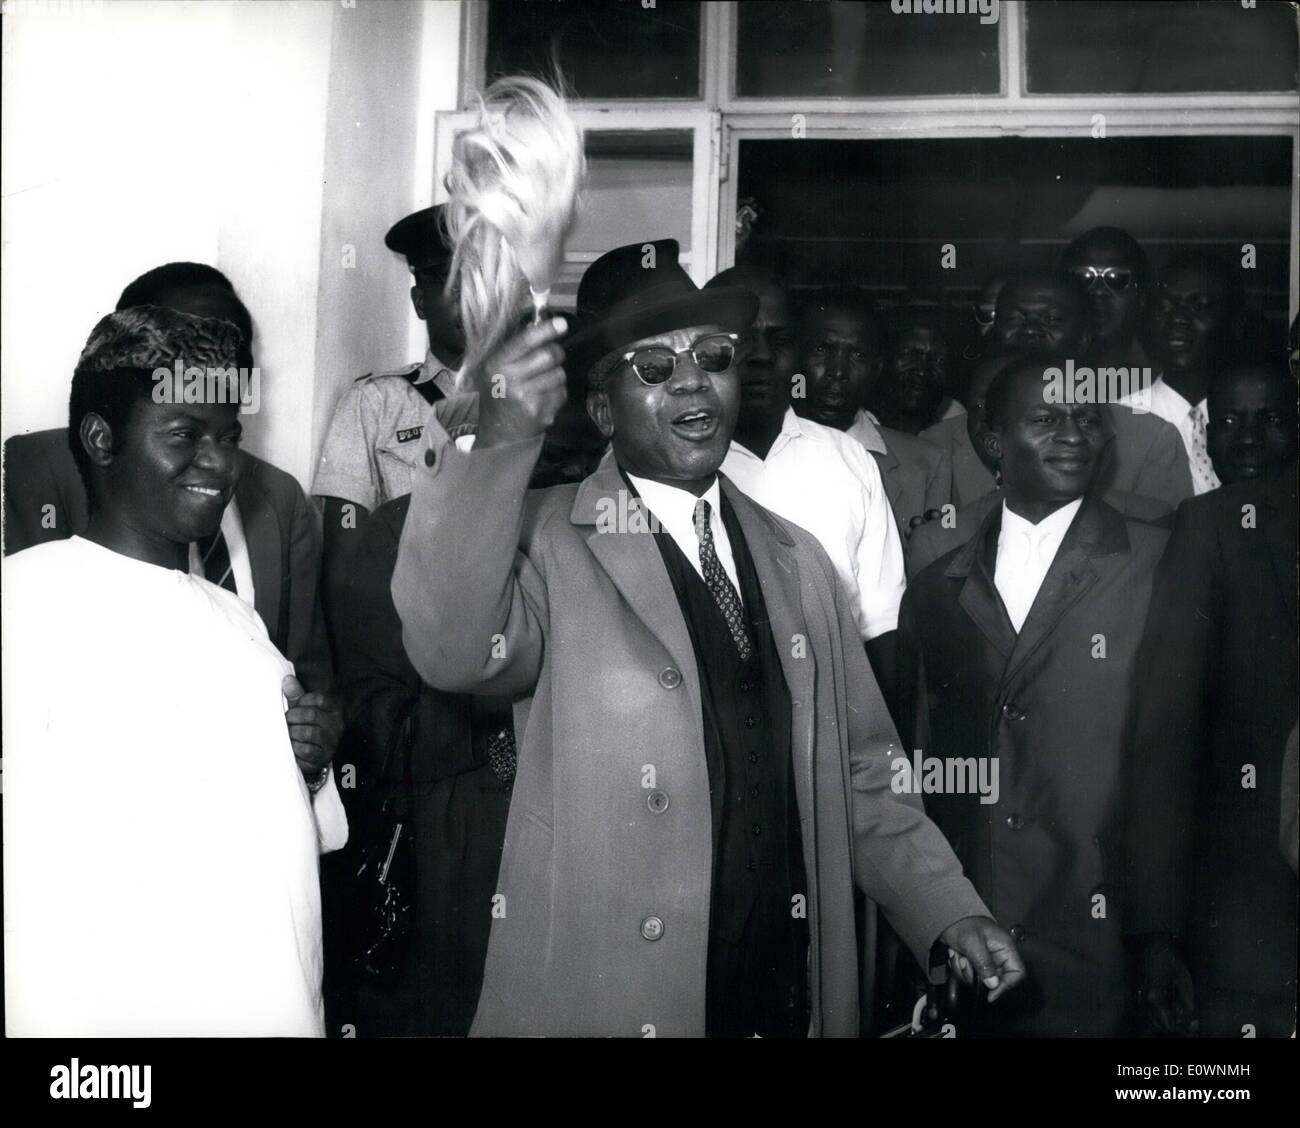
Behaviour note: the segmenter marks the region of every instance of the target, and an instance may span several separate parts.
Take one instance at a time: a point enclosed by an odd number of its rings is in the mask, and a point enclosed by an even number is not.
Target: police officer
[[[453,252],[445,243],[440,205],[407,215],[389,230],[384,240],[389,249],[405,257],[415,279],[410,294],[416,314],[426,323],[429,347],[424,361],[396,371],[361,375],[346,389],[335,408],[323,445],[313,488],[324,517],[324,592],[327,617],[333,634],[337,608],[342,607],[351,566],[366,520],[380,505],[410,493],[414,461],[422,450],[419,440],[428,421],[435,415],[452,436],[472,435],[477,417],[477,393],[457,391],[454,372],[460,365],[465,344],[454,304],[443,294]]]

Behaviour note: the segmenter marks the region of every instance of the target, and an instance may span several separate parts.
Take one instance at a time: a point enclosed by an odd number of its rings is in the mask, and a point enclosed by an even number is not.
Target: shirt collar
[[[426,356],[420,367],[419,373],[413,382],[416,387],[432,380],[436,382],[445,395],[449,395],[456,390],[456,382],[457,372],[445,363],[430,349],[426,352]]]
[[[716,474],[708,490],[699,497],[685,489],[638,477],[625,471],[627,478],[634,486],[647,507],[674,539],[680,543],[686,536],[695,537],[694,515],[695,507],[700,498],[709,502],[713,514],[720,515],[720,484]]]
[[[880,432],[878,419],[870,412],[860,408],[846,433],[861,443],[864,448],[871,452],[883,454],[888,453],[888,448]]]
[[[1165,381],[1163,374],[1153,382],[1152,393],[1165,399],[1170,406],[1170,414],[1185,417],[1196,411],[1204,420],[1208,418],[1207,401],[1203,398],[1199,403],[1194,405],[1179,392]]]
[[[1020,532],[1033,541],[1039,543],[1062,540],[1065,534],[1082,504],[1082,496],[1062,506],[1038,523],[1034,524],[1010,510],[1004,499],[1002,506],[1002,519],[1001,530],[1003,534]]]

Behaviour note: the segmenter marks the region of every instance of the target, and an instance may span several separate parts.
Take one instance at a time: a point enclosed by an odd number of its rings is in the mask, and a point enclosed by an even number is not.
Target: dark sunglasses
[[[1072,273],[1083,282],[1086,287],[1090,287],[1093,281],[1100,279],[1108,289],[1114,292],[1121,292],[1127,289],[1133,284],[1135,274],[1132,270],[1117,268],[1100,268],[1091,266],[1074,269]]]
[[[686,349],[675,351],[665,346],[649,346],[627,352],[622,357],[622,361],[629,364],[641,382],[649,386],[661,385],[673,376],[678,357],[689,353],[697,367],[706,374],[719,374],[727,371],[732,365],[739,336],[731,333],[717,333],[700,337]]]

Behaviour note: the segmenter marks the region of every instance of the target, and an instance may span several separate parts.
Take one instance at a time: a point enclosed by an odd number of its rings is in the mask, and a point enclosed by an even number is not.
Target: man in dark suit
[[[334,680],[319,604],[320,525],[298,483],[289,474],[241,450],[234,498],[215,535],[191,551],[191,569],[254,604],[278,650],[294,663],[300,680],[310,690],[327,690]],[[5,444],[5,554],[12,554],[32,545],[83,534],[88,522],[85,488],[72,456],[66,427],[11,437]],[[173,262],[150,271],[128,285],[117,302],[117,310],[143,305],[156,305],[204,317],[216,317],[234,324],[241,331],[240,367],[252,369],[252,319],[227,278],[209,265]]]
[[[1282,786],[1284,748],[1296,718],[1297,671],[1297,512],[1295,461],[1275,476],[1239,481],[1190,500],[1178,509],[1167,552],[1157,573],[1141,660],[1150,691],[1141,696],[1129,755],[1132,771],[1127,826],[1129,929],[1140,940],[1148,1021],[1157,1032],[1232,1037],[1250,1034],[1287,1037],[1295,1024],[1297,883],[1278,848],[1277,797]]]
[[[1121,936],[1115,848],[1127,706],[1136,683],[1138,643],[1133,609],[1144,607],[1167,532],[1130,519],[1089,494],[1106,445],[1104,422],[1096,404],[1052,403],[1042,375],[1057,357],[1011,364],[995,378],[988,392],[986,442],[999,467],[1005,493],[970,541],[926,567],[907,590],[899,626],[904,687],[916,693],[914,755],[931,812],[983,896],[1025,951],[1027,986],[976,1030],[1027,1036],[1112,1036],[1120,1032],[1127,1002],[1127,967]]]
[[[734,344],[755,318],[757,300],[747,290],[698,290],[679,264],[676,242],[616,248],[587,269],[577,299],[591,321],[569,340],[570,362],[588,378],[587,412],[612,444],[614,456],[578,486],[526,491],[542,437],[564,398],[560,320],[529,327],[473,376],[498,379],[505,396],[483,396],[475,448],[462,453],[435,422],[427,435],[391,587],[409,658],[424,680],[446,691],[511,696],[520,745],[482,993],[473,1030],[479,1034],[844,1036],[857,1033],[857,947],[852,894],[855,878],[923,959],[940,936],[998,997],[1022,972],[1011,939],[987,916],[916,797],[893,794],[885,748],[897,739],[831,561],[812,536],[756,505],[718,475],[740,406]]]

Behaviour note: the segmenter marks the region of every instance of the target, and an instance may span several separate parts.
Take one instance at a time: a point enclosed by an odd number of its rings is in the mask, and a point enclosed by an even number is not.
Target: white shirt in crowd
[[[1206,398],[1194,405],[1167,383],[1162,376],[1154,381],[1149,390],[1149,405],[1140,391],[1131,393],[1118,401],[1131,407],[1146,404],[1150,412],[1173,425],[1178,431],[1187,453],[1195,495],[1200,495],[1219,487],[1220,483],[1209,456],[1206,438],[1206,428],[1209,418]]]
[[[821,544],[853,600],[854,618],[865,641],[895,630],[905,583],[901,542],[876,462],[855,439],[844,433],[799,417],[788,408],[779,433],[765,460],[733,441],[721,469],[748,497],[811,533]]]
[[[285,721],[281,682],[293,668],[274,648],[258,615],[233,594],[195,576],[129,558],[79,536],[18,552],[3,563],[4,647],[4,924],[7,1033],[28,1036],[323,1036],[322,942],[318,852],[342,847],[347,837],[346,818],[332,777],[313,797],[295,760]]]
[[[644,503],[702,578],[703,570],[699,557],[700,542],[694,524],[695,507],[701,497],[710,505],[710,525],[716,554],[740,599],[740,586],[734,557],[722,518],[720,486],[716,478],[707,491],[699,497],[686,490],[635,476],[629,473],[627,477],[634,485]]]
[[[1035,525],[1011,511],[1003,501],[995,569],[995,584],[1016,632],[1020,632],[1062,542],[1082,503],[1081,497],[1061,507]]]

